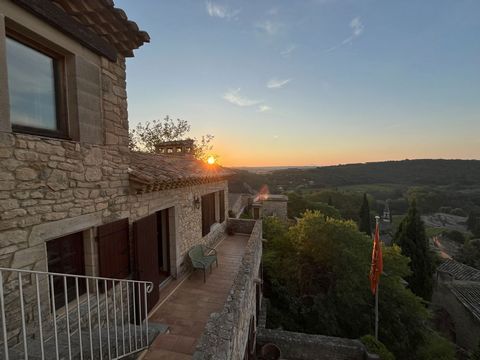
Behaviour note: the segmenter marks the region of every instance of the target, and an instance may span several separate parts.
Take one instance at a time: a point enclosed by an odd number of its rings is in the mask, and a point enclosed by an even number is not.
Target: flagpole
[[[377,282],[375,294],[375,339],[378,340],[378,319],[379,321],[378,312],[378,298],[379,286],[379,282]],[[379,221],[380,217],[379,216],[375,216],[376,224],[376,226],[379,226]]]

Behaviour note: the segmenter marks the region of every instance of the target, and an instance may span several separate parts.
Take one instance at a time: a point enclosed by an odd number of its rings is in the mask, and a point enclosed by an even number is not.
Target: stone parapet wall
[[[266,201],[262,201],[262,209],[263,215],[264,217],[271,216],[275,216],[279,218],[280,219],[284,220],[288,219],[287,209],[288,203],[287,201],[269,200],[264,200]]]
[[[193,354],[193,359],[198,360],[210,359],[235,360],[243,359],[247,344],[250,321],[255,315],[256,311],[256,285],[255,280],[258,276],[261,262],[262,252],[262,226],[261,221],[256,221],[253,226],[244,257],[233,284],[223,309],[220,313],[212,313],[208,321],[205,330],[197,346],[197,351]]]
[[[228,228],[235,233],[246,234],[250,235],[254,229],[256,222],[255,220],[247,219],[241,219],[229,218],[227,224]]]
[[[280,349],[282,354],[282,358],[293,360],[351,360],[380,359],[377,355],[368,354],[364,345],[358,340],[333,337],[320,335],[316,335],[260,328],[257,334],[257,345],[260,347],[268,343],[276,344]]]

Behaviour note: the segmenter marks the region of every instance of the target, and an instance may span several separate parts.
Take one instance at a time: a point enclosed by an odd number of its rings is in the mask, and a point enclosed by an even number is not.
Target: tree
[[[268,310],[267,325],[274,328],[281,327],[286,330],[343,337],[358,338],[366,334],[371,334],[374,315],[373,300],[368,281],[372,247],[372,239],[359,231],[354,222],[330,218],[319,212],[306,212],[295,225],[287,230],[286,225],[275,219],[264,219],[264,236],[267,240],[264,249],[265,293],[269,297],[271,305]],[[411,271],[408,265],[409,259],[402,255],[399,246],[384,247],[384,272],[389,276],[382,276],[379,295],[380,329],[379,336],[381,341],[399,360],[415,358],[416,351],[424,343],[428,313],[421,299],[405,287],[403,278],[410,275]]]
[[[476,348],[472,353],[470,356],[470,359],[473,360],[480,360],[480,339]]]
[[[359,216],[359,230],[364,233],[370,236],[371,236],[371,223],[370,212],[370,208],[366,193],[364,193],[363,200],[363,202],[360,209]]]
[[[402,254],[410,258],[410,267],[413,273],[406,279],[410,288],[416,295],[420,296],[426,300],[430,299],[432,292],[432,287],[433,283],[432,278],[434,269],[432,257],[429,250],[429,244],[425,232],[425,228],[423,222],[417,209],[415,200],[413,200],[410,206],[407,214],[400,224],[393,241],[400,246],[402,250]]]
[[[185,120],[177,119],[175,121],[167,115],[163,120],[157,119],[143,123],[139,123],[135,129],[130,130],[129,135],[129,146],[132,151],[142,151],[150,153],[155,153],[157,146],[163,142],[180,140],[185,139],[191,128],[190,124]],[[207,134],[198,139],[194,139],[194,153],[195,157],[205,161],[212,149],[211,141],[215,138],[211,135]]]

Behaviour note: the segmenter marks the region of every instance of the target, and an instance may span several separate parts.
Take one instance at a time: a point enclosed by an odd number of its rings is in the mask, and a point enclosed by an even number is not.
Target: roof
[[[445,272],[451,275],[455,280],[468,281],[480,281],[480,270],[461,263],[451,259],[448,259],[441,264],[437,267],[437,271]]]
[[[234,174],[234,172],[218,165],[209,165],[202,161],[196,159],[192,156],[184,155],[178,156],[155,154],[136,152],[130,152],[130,166],[129,168],[130,182],[139,193],[155,191],[192,185],[216,181],[223,179]]]
[[[480,322],[480,283],[473,282],[469,282],[463,283],[455,282],[448,285],[451,291],[455,296],[472,314]]]
[[[138,25],[133,21],[129,20],[126,14],[122,9],[116,8],[113,0],[51,0],[55,3],[63,8],[63,10],[76,19],[82,24],[103,38],[117,49],[123,56],[133,56],[133,50],[138,48],[150,40],[148,33],[139,29]]]

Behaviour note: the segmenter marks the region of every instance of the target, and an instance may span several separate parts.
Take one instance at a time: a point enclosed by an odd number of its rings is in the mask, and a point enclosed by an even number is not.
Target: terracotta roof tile
[[[474,268],[456,261],[449,259],[437,267],[437,271],[445,272],[451,275],[455,280],[468,281],[480,281],[480,270]]]
[[[132,152],[130,155],[131,160],[129,170],[130,178],[130,182],[134,184],[137,189],[143,189],[140,191],[153,191],[160,190],[165,188],[185,186],[197,183],[215,181],[233,175],[234,172],[218,165],[209,165],[188,155],[174,156],[176,155],[166,155]]]
[[[139,29],[138,25],[134,22],[128,19],[127,15],[122,9],[116,8],[113,0],[52,0],[52,2],[60,6],[66,12],[92,31],[99,35],[114,46],[123,56],[133,56],[133,50],[138,48],[150,40],[148,33]]]
[[[448,285],[450,289],[455,296],[472,314],[480,322],[480,283],[474,282],[469,282],[461,283],[455,282]]]

